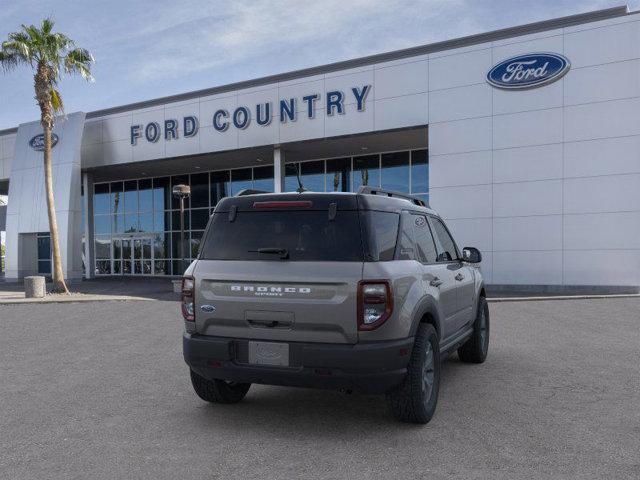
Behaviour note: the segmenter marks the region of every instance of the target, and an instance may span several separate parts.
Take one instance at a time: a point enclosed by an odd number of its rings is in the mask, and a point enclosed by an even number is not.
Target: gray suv
[[[262,193],[247,191],[220,201],[208,223],[197,259],[190,265],[183,278],[182,306],[185,328],[183,339],[184,359],[190,368],[193,387],[198,395],[208,402],[235,403],[243,399],[252,383],[325,388],[385,394],[391,411],[398,420],[426,424],[435,412],[438,394],[442,359],[456,350],[462,362],[483,363],[487,355],[489,336],[489,314],[482,277],[478,267],[482,257],[476,248],[459,250],[444,222],[417,197],[365,187],[357,193]]]

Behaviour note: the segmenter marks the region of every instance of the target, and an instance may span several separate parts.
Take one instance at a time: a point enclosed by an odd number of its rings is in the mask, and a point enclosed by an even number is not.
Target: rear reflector
[[[289,208],[311,208],[314,204],[310,201],[265,201],[261,202],[253,202],[253,209],[266,209]]]

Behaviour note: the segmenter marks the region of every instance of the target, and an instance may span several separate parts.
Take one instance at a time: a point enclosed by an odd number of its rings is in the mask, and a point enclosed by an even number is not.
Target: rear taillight
[[[182,280],[182,289],[181,308],[183,316],[186,321],[195,321],[194,306],[194,281],[193,277],[184,276]]]
[[[366,331],[376,329],[386,321],[391,315],[393,308],[393,300],[390,283],[386,280],[368,280],[359,282],[358,289],[358,329]]]

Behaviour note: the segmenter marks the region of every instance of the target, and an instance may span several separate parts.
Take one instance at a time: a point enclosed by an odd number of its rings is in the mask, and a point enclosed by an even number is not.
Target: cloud
[[[135,81],[147,81],[160,75],[169,77],[183,75],[185,71],[198,72],[224,65],[234,65],[246,60],[289,50],[294,46],[314,54],[307,56],[313,64],[312,56],[322,55],[322,45],[332,44],[331,57],[346,58],[406,46],[416,34],[403,31],[403,25],[416,15],[426,21],[444,11],[455,11],[467,2],[460,0],[429,0],[421,2],[405,2],[389,0],[333,0],[301,3],[293,0],[268,1],[259,0],[251,2],[231,2],[214,12],[205,5],[198,16],[190,12],[172,12],[174,22],[167,21],[168,14],[164,14],[127,41],[132,41],[144,55],[140,55],[132,74]]]

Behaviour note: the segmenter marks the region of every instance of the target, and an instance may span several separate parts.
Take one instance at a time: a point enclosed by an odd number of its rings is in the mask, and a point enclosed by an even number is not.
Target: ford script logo
[[[216,310],[215,306],[206,304],[200,307],[202,311],[207,312],[212,312]]]
[[[570,63],[568,59],[560,54],[550,53],[531,53],[533,54],[522,55],[505,60],[494,66],[487,74],[487,82],[496,88],[507,89],[525,89],[538,87],[552,82],[562,77],[570,68]]]
[[[45,147],[45,143],[44,134],[39,134],[31,138],[29,144],[34,150],[39,151],[44,151]],[[56,134],[52,133],[51,136],[51,146],[52,148],[57,144],[59,139]]]

